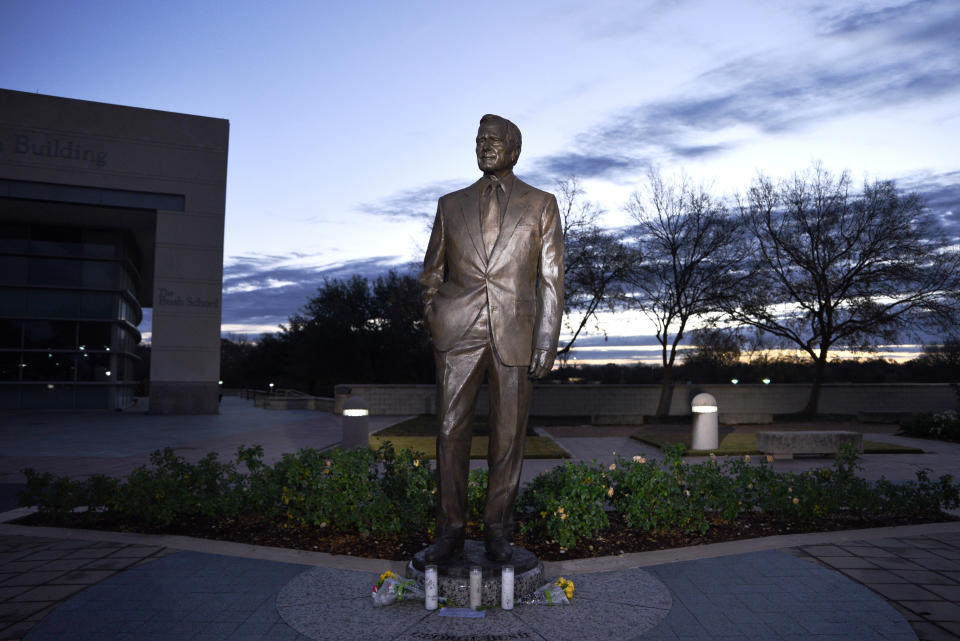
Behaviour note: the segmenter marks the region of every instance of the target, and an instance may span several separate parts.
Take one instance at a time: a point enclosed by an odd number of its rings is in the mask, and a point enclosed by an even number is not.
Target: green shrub
[[[723,486],[728,484],[718,475],[714,475],[710,464],[700,465],[694,477],[697,482],[705,485],[689,485],[690,466],[682,462],[683,444],[664,447],[665,460],[662,467],[659,463],[638,456],[629,461],[618,460],[613,476],[614,489],[612,503],[615,509],[622,513],[628,527],[644,530],[678,530],[684,532],[705,532],[709,527],[706,517],[705,502],[711,487],[722,496],[729,491]]]
[[[167,527],[186,518],[197,516],[212,518],[237,516],[243,501],[240,496],[243,490],[240,476],[234,464],[219,462],[216,453],[210,453],[195,464],[188,463],[168,447],[150,454],[151,467],[139,466],[117,488],[114,498],[109,504],[111,511],[122,517],[138,520],[151,527],[158,526]]]
[[[376,458],[382,470],[380,482],[385,498],[393,507],[392,531],[401,532],[432,532],[435,526],[434,509],[436,498],[436,478],[430,467],[422,457],[422,453],[405,448],[396,450],[390,441],[384,441],[377,451]],[[380,531],[377,524],[372,524],[371,531]]]
[[[25,489],[19,492],[20,505],[27,506],[37,506],[39,512],[47,514],[60,515],[68,513],[82,504],[81,483],[65,477],[56,477],[49,472],[37,473],[32,467],[21,470],[25,477]]]
[[[167,528],[196,516],[222,521],[251,515],[348,533],[373,534],[430,534],[434,525],[436,477],[417,453],[385,442],[378,450],[301,450],[270,466],[263,464],[263,447],[239,447],[235,462],[221,462],[211,453],[196,463],[188,463],[169,448],[152,453],[150,466],[137,467],[124,481],[100,475],[80,481],[25,469],[26,487],[20,494],[20,505],[36,505],[41,513],[60,518],[85,505],[89,516],[105,513],[152,528]],[[751,463],[749,456],[712,460],[696,466],[683,463],[683,445],[664,447],[665,459],[661,464],[638,456],[630,460],[618,459],[609,468],[568,462],[536,477],[518,499],[517,508],[525,512],[523,528],[570,550],[610,524],[606,510],[610,506],[621,513],[629,528],[704,533],[715,520],[731,521],[745,514],[761,513],[777,519],[808,521],[850,514],[926,518],[960,506],[960,485],[949,474],[932,481],[927,470],[918,472],[916,480],[899,484],[883,479],[873,484],[860,477],[860,454],[851,447],[843,447],[831,466],[800,473],[776,473],[765,459]],[[482,521],[488,483],[487,469],[471,470],[467,487],[469,519]]]
[[[956,411],[946,411],[938,413],[923,413],[900,423],[900,429],[898,434],[909,437],[935,439],[956,442],[960,442],[960,414]]]
[[[952,475],[942,475],[938,480],[930,480],[928,470],[920,470],[916,472],[917,480],[897,483],[882,479],[876,483],[876,492],[880,508],[886,514],[910,517],[925,516],[936,513],[942,509],[955,509],[960,506],[960,484],[954,483]]]
[[[407,449],[397,452],[388,441],[375,452],[366,448],[350,450],[335,449],[324,452],[305,448],[294,454],[286,454],[275,467],[277,483],[281,484],[281,499],[288,518],[297,522],[347,532],[357,532],[363,535],[387,533],[424,532],[431,528],[435,483],[428,466]]]
[[[470,471],[468,478],[467,489],[468,511],[468,520],[478,521],[483,525],[484,510],[487,496],[489,481],[489,474],[487,468],[477,468]]]
[[[591,466],[582,462],[574,463],[567,462],[536,477],[518,499],[518,506],[528,512],[522,531],[534,531],[567,549],[573,548],[582,538],[594,536],[610,523],[604,509],[611,487],[606,472],[595,465]]]

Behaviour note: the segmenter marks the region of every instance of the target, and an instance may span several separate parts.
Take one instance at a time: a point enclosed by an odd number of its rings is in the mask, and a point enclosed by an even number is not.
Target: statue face
[[[500,173],[511,168],[516,162],[520,151],[507,143],[505,133],[505,127],[494,124],[488,123],[480,126],[476,140],[476,150],[478,166],[485,174],[494,173]]]

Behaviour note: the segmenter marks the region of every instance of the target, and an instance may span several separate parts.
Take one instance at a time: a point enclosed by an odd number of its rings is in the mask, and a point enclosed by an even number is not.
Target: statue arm
[[[552,367],[556,354],[563,308],[564,284],[563,251],[563,243],[558,206],[555,197],[550,195],[541,217],[541,247],[539,263],[537,291],[538,297],[538,314],[534,337],[534,351],[529,372],[532,378],[540,378],[546,375]]]
[[[439,201],[438,207],[430,238],[424,258],[423,270],[419,278],[419,282],[423,288],[422,299],[425,306],[429,306],[437,291],[444,281],[445,261],[445,234],[442,201]]]

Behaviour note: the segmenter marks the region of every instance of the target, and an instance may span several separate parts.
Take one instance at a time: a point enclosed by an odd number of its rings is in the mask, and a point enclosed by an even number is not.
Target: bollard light
[[[341,448],[346,449],[353,449],[363,447],[369,447],[369,410],[366,402],[361,396],[352,396],[344,401],[342,417],[342,433]]]
[[[691,404],[691,411],[693,415],[692,450],[712,450],[717,449],[719,444],[718,429],[718,406],[716,400],[711,394],[701,393],[693,397]]]

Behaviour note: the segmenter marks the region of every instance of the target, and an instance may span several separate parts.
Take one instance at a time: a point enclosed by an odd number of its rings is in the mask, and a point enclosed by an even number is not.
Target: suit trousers
[[[512,531],[514,502],[517,494],[523,462],[523,452],[531,391],[531,384],[526,367],[507,366],[500,361],[492,340],[488,312],[485,306],[474,323],[449,351],[435,353],[437,365],[438,409],[441,423],[437,443],[437,461],[439,481],[438,520],[438,536],[459,536],[464,532],[467,519],[467,479],[469,471],[472,424],[478,394],[485,374],[488,382],[490,435],[488,453],[489,483],[484,516],[487,533],[500,532],[509,538]]]

